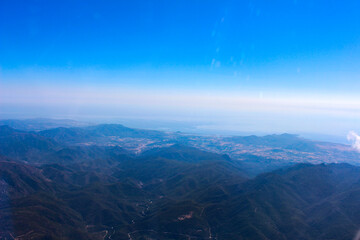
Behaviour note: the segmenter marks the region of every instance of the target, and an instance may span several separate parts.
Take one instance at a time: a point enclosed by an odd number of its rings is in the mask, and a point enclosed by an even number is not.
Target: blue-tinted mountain
[[[239,136],[226,138],[225,140],[230,140],[244,145],[261,146],[265,146],[269,147],[286,149],[293,150],[298,150],[308,152],[313,152],[318,150],[315,142],[301,138],[296,135],[292,134],[282,134],[278,135],[274,134],[272,135],[268,135],[261,137],[253,135],[251,136]]]
[[[56,139],[63,140],[69,139],[75,137],[75,138],[92,136],[93,137],[110,136],[127,137],[142,138],[140,137],[150,138],[166,136],[164,135],[166,134],[160,131],[139,129],[134,129],[126,127],[120,124],[102,124],[98,125],[80,128],[79,127],[75,128],[67,128],[63,127],[46,130],[40,132],[40,135],[42,135]]]
[[[157,132],[138,130],[131,131],[120,126],[105,125],[100,127],[72,128],[60,128],[37,132],[20,131],[7,126],[0,126],[0,202],[1,206],[0,225],[0,238],[39,239],[213,239],[276,239],[282,240],[295,239],[352,239],[360,227],[360,168],[349,164],[284,164],[284,159],[272,159],[241,153],[241,160],[233,159],[227,154],[204,151],[193,147],[191,142],[210,139],[189,137],[190,141],[177,141],[176,136],[162,145],[156,145],[139,153],[131,152],[118,145],[80,144],[75,141],[76,137],[89,139],[117,137],[123,142],[131,135],[137,140],[145,136],[154,140],[164,139]],[[273,146],[272,151],[288,151],[290,146],[301,146],[299,142],[313,144],[317,148],[319,144],[290,135],[257,137],[250,137],[245,140],[235,140],[253,149]],[[266,173],[258,174],[257,169]]]
[[[19,130],[30,131],[37,131],[54,128],[61,127],[82,127],[90,125],[88,124],[90,123],[81,122],[68,119],[61,119],[39,118],[34,118],[32,119],[4,119],[0,120],[0,125],[7,125],[11,127]]]
[[[31,162],[35,160],[39,159],[48,154],[54,151],[59,147],[57,143],[51,139],[38,135],[34,133],[17,130],[13,129],[6,125],[2,125],[4,126],[0,126],[0,155],[6,156],[18,160],[27,161]]]
[[[148,229],[140,234],[135,232],[133,235],[134,239],[140,239],[145,236],[163,239],[169,238],[178,239],[184,239],[190,236],[209,240],[211,235],[219,239],[353,239],[360,225],[360,218],[358,214],[360,207],[356,204],[360,199],[360,168],[344,164],[318,165],[310,165],[302,164],[290,168],[261,175],[252,180],[247,181],[237,188],[226,188],[222,185],[202,191],[194,192],[184,200],[178,199],[158,205],[142,222],[138,223],[137,228]],[[188,221],[182,219],[188,217]]]

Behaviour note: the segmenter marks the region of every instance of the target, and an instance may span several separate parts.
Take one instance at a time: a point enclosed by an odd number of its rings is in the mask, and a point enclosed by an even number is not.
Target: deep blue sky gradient
[[[199,93],[202,103],[206,108],[206,98],[231,95],[234,101],[239,97],[260,98],[261,104],[251,99],[258,112],[251,117],[252,128],[256,130],[260,125],[255,119],[270,119],[279,124],[278,131],[301,129],[306,126],[309,131],[317,130],[317,126],[328,128],[341,125],[341,134],[345,131],[359,128],[360,116],[354,115],[360,108],[360,1],[307,0],[243,1],[184,1],[114,1],[0,0],[0,88],[4,89],[0,98],[0,112],[10,116],[22,113],[39,94],[47,101],[47,92],[53,92],[57,99],[51,99],[53,104],[66,100],[63,109],[77,106],[70,113],[79,113],[81,106],[75,102],[81,102],[76,95],[77,91],[66,93],[72,86],[84,91],[82,96],[87,99],[94,93],[85,89],[100,89],[107,102],[108,90],[119,90],[117,97],[129,89],[133,89],[130,95],[139,94],[139,102],[157,100],[157,91],[176,93],[179,99],[163,96],[162,102],[172,101],[174,105],[166,107],[176,110],[188,96]],[[278,116],[273,110],[281,111],[291,97],[294,116]],[[147,106],[136,103],[138,107],[131,105],[131,113],[140,118]],[[191,119],[198,110],[186,106],[182,116]],[[87,114],[97,115],[101,107],[89,106]],[[240,120],[245,99],[239,109],[231,110]],[[169,112],[160,106],[153,106],[165,116]],[[209,103],[208,115],[224,118],[220,113],[213,114]],[[265,101],[268,96],[281,99],[269,103]],[[44,111],[35,108],[28,112],[41,113],[44,117]],[[289,128],[281,128],[282,124],[290,124],[295,123]],[[267,130],[271,131],[272,122],[268,122]],[[320,100],[311,104],[311,98]],[[314,126],[310,119],[317,119]],[[322,111],[331,115],[322,116]],[[338,118],[344,118],[340,125]],[[121,106],[117,111],[122,112]],[[152,114],[151,108],[147,113]]]
[[[326,61],[327,56],[350,54],[354,48],[358,49],[360,40],[360,1],[354,1],[228,1],[33,1],[3,0],[0,4],[0,65],[3,70],[32,67],[65,68],[63,67],[80,68],[97,67],[103,69],[122,69],[130,67],[149,68],[209,68],[213,59],[220,62],[220,67],[241,70],[253,69],[279,61],[300,61],[315,58],[322,58]]]

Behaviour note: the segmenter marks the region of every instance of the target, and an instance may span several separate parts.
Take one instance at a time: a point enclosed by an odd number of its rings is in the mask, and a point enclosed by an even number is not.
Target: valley
[[[53,128],[37,131],[28,131],[0,125],[0,209],[0,239],[130,239],[265,239],[351,239],[360,227],[360,209],[357,203],[360,199],[360,169],[357,165],[359,154],[347,145],[311,141],[291,134],[241,137],[237,136],[202,136],[128,128],[121,125],[110,125]]]

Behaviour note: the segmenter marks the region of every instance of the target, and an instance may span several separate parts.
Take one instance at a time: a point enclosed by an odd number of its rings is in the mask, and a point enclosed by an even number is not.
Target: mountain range
[[[129,128],[114,124],[110,125],[60,127],[43,130],[16,129],[9,126],[0,126],[0,239],[216,239],[353,239],[360,227],[360,169],[355,162],[357,153],[342,145],[310,141],[291,134],[242,137],[209,137]],[[229,155],[230,150],[219,151],[230,142],[236,143],[242,149],[270,149],[283,158],[271,158],[246,152]],[[289,152],[324,155],[324,162],[314,162],[314,158],[303,157],[303,161],[289,161]],[[329,153],[334,154],[338,162],[329,162]],[[146,147],[134,147],[136,143],[140,145],[146,143]],[[225,144],[214,145],[221,142]]]

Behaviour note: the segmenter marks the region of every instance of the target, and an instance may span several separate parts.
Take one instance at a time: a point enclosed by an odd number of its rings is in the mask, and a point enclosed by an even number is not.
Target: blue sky
[[[341,135],[347,131],[360,129],[358,125],[360,105],[359,91],[360,87],[360,24],[360,1],[184,1],[32,1],[2,0],[0,4],[0,88],[0,110],[4,117],[30,117],[35,116],[72,117],[101,116],[105,118],[145,118],[203,122],[202,126],[243,131],[278,132],[317,132]]]

